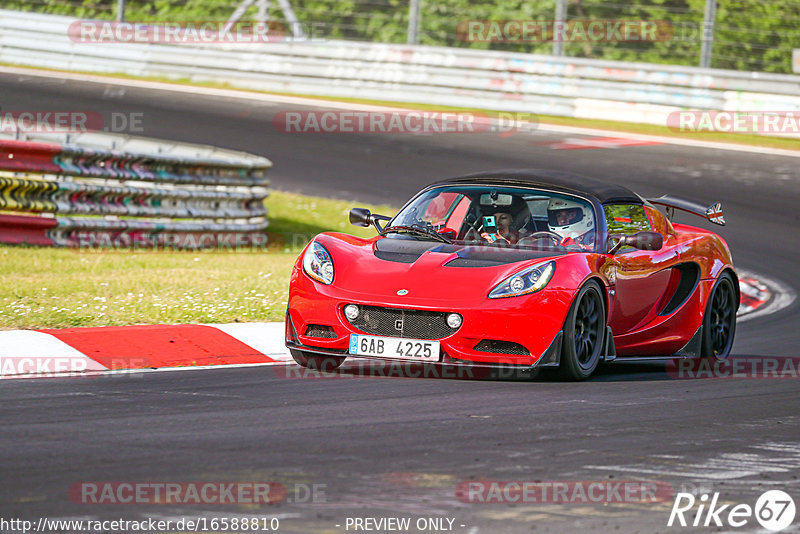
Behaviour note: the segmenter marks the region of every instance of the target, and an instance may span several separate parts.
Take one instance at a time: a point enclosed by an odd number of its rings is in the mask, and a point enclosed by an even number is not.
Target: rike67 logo
[[[777,532],[785,529],[793,523],[796,511],[795,504],[791,496],[780,490],[771,490],[762,494],[757,500],[754,507],[744,503],[736,504],[720,504],[719,499],[720,494],[716,492],[711,496],[704,494],[697,498],[691,493],[679,492],[676,497],[666,526],[697,527],[730,527],[739,528],[749,525],[754,518],[761,527],[770,531]]]

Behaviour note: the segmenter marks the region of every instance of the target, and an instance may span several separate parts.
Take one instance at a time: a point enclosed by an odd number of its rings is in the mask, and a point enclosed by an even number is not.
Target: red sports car
[[[362,226],[374,225],[379,235],[368,240],[330,231],[316,236],[299,257],[292,272],[286,321],[286,345],[300,366],[334,369],[347,358],[369,358],[532,369],[557,366],[564,378],[583,379],[591,375],[601,361],[686,357],[728,357],[734,338],[739,297],[737,276],[726,241],[710,231],[669,221],[676,208],[724,225],[720,203],[708,207],[667,196],[647,201],[628,189],[568,173],[539,170],[505,170],[475,174],[432,184],[416,195],[392,219],[356,208],[350,212],[350,222]],[[666,217],[654,205],[664,206]]]

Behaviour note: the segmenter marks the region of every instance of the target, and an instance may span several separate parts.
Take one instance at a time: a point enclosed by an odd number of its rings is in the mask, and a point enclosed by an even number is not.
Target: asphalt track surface
[[[560,481],[603,480],[656,480],[671,484],[675,491],[720,492],[720,501],[752,504],[765,489],[784,489],[800,504],[800,413],[800,380],[675,380],[659,365],[615,365],[582,384],[540,378],[534,381],[359,377],[346,372],[339,379],[290,379],[276,367],[145,373],[90,379],[4,380],[0,385],[0,516],[26,518],[139,518],[280,516],[282,532],[344,532],[347,517],[453,517],[453,532],[676,532],[684,529],[666,527],[672,500],[657,504],[484,504],[459,501],[454,491],[460,482],[472,480]],[[278,111],[304,108],[89,83],[0,74],[1,110],[77,110],[143,114],[144,136],[208,144],[257,153],[273,159],[272,185],[278,189],[397,205],[431,180],[492,168],[538,167],[575,171],[626,185],[645,196],[669,193],[703,201],[723,201],[728,225],[719,232],[727,240],[738,266],[778,279],[800,291],[797,245],[800,240],[800,159],[667,145],[598,150],[554,150],[546,146],[568,136],[546,131],[507,136],[495,134],[407,135],[284,134],[274,130],[271,119]],[[291,502],[261,508],[247,505],[87,505],[70,501],[68,489],[80,481],[209,481],[279,481],[288,488]],[[733,357],[797,356],[800,334],[796,303],[776,314],[739,324]],[[304,503],[302,488],[310,484],[324,484],[324,502]],[[753,518],[740,532],[760,529]]]

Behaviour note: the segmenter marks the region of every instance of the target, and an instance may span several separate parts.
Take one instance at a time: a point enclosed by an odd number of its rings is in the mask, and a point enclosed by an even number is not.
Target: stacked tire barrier
[[[269,194],[266,173],[272,163],[265,158],[206,146],[180,144],[100,133],[64,134],[29,134],[27,139],[0,138],[0,242],[74,247],[173,248],[177,249],[262,247],[266,246],[267,211],[263,201]]]
[[[790,112],[800,111],[800,76],[599,60],[470,49],[355,42],[306,40],[258,43],[165,44],[158,42],[83,42],[74,35],[80,22],[75,18],[0,10],[0,62],[83,72],[112,73],[228,84],[234,87],[295,94],[346,97],[519,112],[667,125],[672,112],[688,109],[731,112],[760,110]]]

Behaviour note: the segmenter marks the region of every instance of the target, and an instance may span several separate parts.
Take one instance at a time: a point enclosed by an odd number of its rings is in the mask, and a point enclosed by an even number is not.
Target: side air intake
[[[670,286],[675,288],[671,297],[659,314],[662,316],[672,314],[684,304],[692,294],[697,286],[700,278],[700,267],[695,263],[683,263],[672,268],[672,278],[670,282]]]

